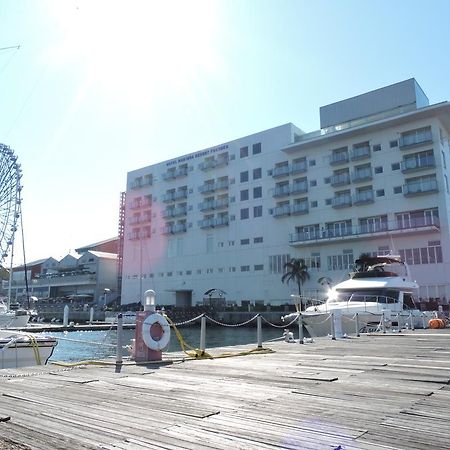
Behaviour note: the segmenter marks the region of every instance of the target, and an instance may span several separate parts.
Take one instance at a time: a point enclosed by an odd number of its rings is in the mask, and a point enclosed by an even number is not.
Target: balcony
[[[426,131],[404,135],[400,138],[399,143],[399,149],[406,149],[411,148],[425,144],[429,144],[432,143],[432,135],[431,130],[426,130]]]
[[[422,181],[406,183],[403,187],[403,192],[405,197],[411,197],[421,195],[438,192],[438,186],[436,180],[429,180],[427,181]]]
[[[334,209],[343,208],[352,206],[352,200],[350,195],[346,195],[344,196],[339,196],[332,198],[331,204]]]
[[[215,219],[213,218],[207,218],[209,219],[204,219],[198,222],[199,227],[203,229],[208,228],[213,228],[215,224]]]
[[[284,176],[288,176],[290,173],[290,168],[288,164],[284,165],[275,167],[272,172],[272,177],[275,178],[281,177]]]
[[[367,146],[357,147],[353,148],[351,155],[351,159],[352,161],[359,160],[367,158],[370,158],[371,154],[370,147],[368,144]]]
[[[331,186],[339,186],[346,185],[350,184],[350,174],[348,173],[344,173],[342,174],[338,174],[331,176],[330,181]]]
[[[220,216],[214,219],[214,227],[228,226],[229,222],[229,217],[227,216]]]
[[[211,182],[208,183],[205,183],[201,186],[199,188],[199,192],[203,194],[215,192],[215,184]]]
[[[285,185],[276,187],[275,188],[273,191],[273,197],[277,198],[278,197],[282,197],[290,195],[290,186],[288,185]]]
[[[428,156],[424,158],[408,158],[404,159],[401,163],[401,171],[404,173],[415,172],[413,171],[423,170],[431,168],[435,168],[436,165],[434,156]]]
[[[211,159],[202,162],[198,165],[199,169],[203,171],[209,170],[215,167],[215,160]]]
[[[292,186],[291,193],[294,194],[300,194],[308,192],[308,186],[307,182],[294,182]]]
[[[225,180],[220,180],[215,183],[215,190],[221,190],[228,189],[229,185],[229,180],[227,179]]]
[[[349,161],[349,157],[348,152],[343,152],[341,153],[334,153],[330,155],[330,160],[329,158],[330,165],[337,165],[346,163]]]
[[[182,233],[187,231],[187,224],[185,223],[179,223],[177,224],[172,226],[172,234]]]
[[[53,286],[78,285],[83,285],[96,283],[97,278],[95,274],[74,274],[76,275],[49,274],[49,275],[37,278],[33,278],[31,281],[33,287],[42,286]]]
[[[215,209],[215,204],[214,200],[209,200],[207,201],[201,202],[199,205],[199,210],[202,211],[206,211]]]
[[[374,194],[373,190],[367,190],[365,191],[357,192],[355,196],[353,198],[353,205],[360,205],[364,204],[373,203],[374,201]]]
[[[294,203],[293,207],[292,205],[292,210],[291,214],[294,215],[298,215],[305,214],[309,213],[309,206],[308,202],[303,202],[299,203]]]
[[[281,205],[283,206],[278,206],[273,209],[273,216],[276,217],[281,217],[290,215],[291,211],[290,205]]]
[[[130,205],[130,209],[140,209],[142,205],[142,202],[140,201],[132,201]]]
[[[170,169],[166,172],[162,174],[162,178],[167,181],[168,180],[175,179],[180,177],[187,176],[188,172],[188,168],[186,167],[180,167],[176,169]]]
[[[168,180],[175,179],[176,177],[176,173],[175,169],[172,169],[162,174],[163,181],[164,180]]]
[[[167,192],[167,193],[162,195],[162,201],[166,203],[169,202],[171,202],[175,200],[175,191],[171,191],[173,192]]]
[[[354,171],[352,175],[352,182],[357,183],[372,180],[373,176],[372,171],[369,167],[368,169]]]
[[[174,200],[186,199],[188,195],[188,190],[186,189],[180,189],[176,191],[173,196]]]
[[[382,222],[375,224],[368,224],[352,226],[348,226],[345,230],[328,230],[309,232],[295,233],[289,234],[289,242],[291,246],[326,245],[333,242],[352,241],[365,241],[371,239],[386,238],[386,236],[415,235],[422,233],[439,232],[440,230],[439,220],[436,218],[410,219],[407,223],[403,222],[401,224],[396,221]]]
[[[293,163],[291,168],[291,172],[293,175],[306,172],[308,168],[307,163],[306,161],[300,161],[302,162],[297,162]]]
[[[144,208],[148,208],[152,207],[152,200],[150,199],[146,199],[142,201],[141,206]]]

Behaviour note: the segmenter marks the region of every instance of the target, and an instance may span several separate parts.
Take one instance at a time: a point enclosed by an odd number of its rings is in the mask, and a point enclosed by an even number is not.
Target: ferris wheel
[[[12,251],[14,243],[14,236],[17,229],[18,220],[20,216],[20,207],[21,199],[20,195],[22,187],[20,183],[22,172],[16,156],[13,150],[8,146],[0,143],[0,263],[3,263]]]

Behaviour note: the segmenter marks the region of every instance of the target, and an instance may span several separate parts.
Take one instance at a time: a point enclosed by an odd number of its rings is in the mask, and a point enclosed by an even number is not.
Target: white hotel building
[[[321,129],[312,133],[305,133],[290,123],[130,172],[127,178],[123,240],[122,304],[138,302],[147,288],[156,291],[158,305],[190,306],[201,303],[210,289],[220,289],[228,302],[242,303],[247,301],[274,305],[288,302],[297,285],[280,283],[284,264],[292,258],[303,257],[309,266],[310,280],[304,284],[304,294],[321,293],[326,288],[317,281],[322,277],[329,277],[334,284],[346,278],[355,260],[363,252],[400,254],[409,265],[413,276],[420,285],[419,297],[438,299],[445,305],[450,297],[450,195],[449,191],[450,147],[450,102],[431,105],[414,78],[378,90],[322,107],[320,111]]]

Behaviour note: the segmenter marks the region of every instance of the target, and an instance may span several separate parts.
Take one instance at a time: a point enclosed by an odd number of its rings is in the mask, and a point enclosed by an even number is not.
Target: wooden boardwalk
[[[391,335],[368,335],[335,341],[325,338],[303,345],[279,342],[266,345],[276,352],[210,360],[185,361],[177,360],[170,364],[140,366],[124,364],[119,372],[114,365],[91,365],[68,367],[53,365],[43,367],[0,371],[0,449],[259,449],[450,449],[448,425],[450,418],[450,330],[427,330]],[[248,349],[253,346],[243,346],[232,350]]]

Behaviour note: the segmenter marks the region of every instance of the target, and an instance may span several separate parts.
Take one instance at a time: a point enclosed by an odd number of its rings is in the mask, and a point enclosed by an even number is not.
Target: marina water
[[[51,335],[57,338],[58,343],[49,361],[59,361],[70,362],[102,359],[115,356],[116,352],[117,334],[115,330],[107,331],[77,331],[42,333],[44,335]],[[248,344],[257,344],[257,332],[255,327],[207,327],[206,334],[206,350],[218,347]],[[200,327],[186,327],[179,330],[187,344],[195,348],[199,348],[200,338]],[[263,327],[262,332],[263,342],[283,337],[283,328]],[[177,352],[181,350],[178,340],[172,331],[168,352]],[[124,330],[124,345],[131,345],[131,341],[135,336],[135,330]],[[124,349],[124,356],[129,354]]]

